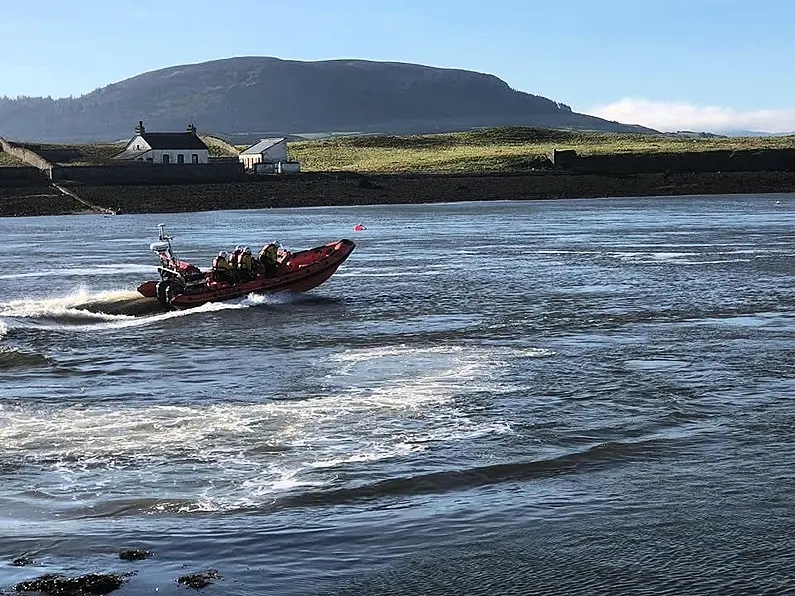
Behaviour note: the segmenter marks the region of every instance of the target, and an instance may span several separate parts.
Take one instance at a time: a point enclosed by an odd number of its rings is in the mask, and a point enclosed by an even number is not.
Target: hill
[[[263,57],[238,57],[151,71],[96,90],[78,98],[0,98],[0,134],[9,139],[39,141],[81,141],[129,139],[136,123],[143,119],[150,130],[181,130],[191,121],[202,131],[211,131],[242,143],[263,136],[342,132],[403,134],[468,130],[474,127],[518,125],[619,132],[654,132],[643,127],[617,123],[572,111],[568,106],[546,98],[514,90],[507,83],[490,74],[402,63],[347,60],[305,62]]]

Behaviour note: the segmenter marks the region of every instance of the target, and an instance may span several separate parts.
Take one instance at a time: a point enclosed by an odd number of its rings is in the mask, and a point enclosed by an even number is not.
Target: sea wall
[[[57,164],[63,162],[67,162],[81,158],[82,154],[76,147],[65,145],[32,143],[26,142],[23,144],[15,144],[16,148],[27,150],[41,158],[47,164]]]
[[[0,146],[3,150],[34,167],[45,172],[51,168],[52,164],[33,151],[15,145],[0,136]]]
[[[326,175],[286,176],[235,183],[156,186],[103,186],[81,187],[79,193],[86,201],[126,213],[154,213],[235,209],[256,209],[319,206],[438,203],[467,201],[555,199],[749,193],[795,193],[795,172],[771,172],[729,173],[601,175],[558,172],[501,175]]]
[[[64,182],[76,182],[89,185],[142,185],[208,183],[228,182],[244,180],[246,176],[242,164],[235,160],[231,161],[223,160],[215,163],[199,164],[152,164],[142,163],[118,165],[52,166],[50,176],[53,181]]]
[[[45,180],[41,171],[37,168],[29,166],[14,166],[12,167],[0,167],[0,186],[37,186],[42,184]]]
[[[775,150],[722,150],[698,152],[663,153],[646,154],[630,153],[619,153],[582,156],[571,150],[555,151],[551,157],[553,164],[558,167],[583,173],[604,174],[716,172],[795,171],[795,150],[787,149]]]
[[[85,211],[88,204],[119,213],[167,213],[233,209],[258,209],[321,206],[336,206],[431,203],[494,200],[517,200],[727,194],[795,193],[795,172],[755,172],[622,174],[612,175],[580,174],[560,171],[478,175],[466,174],[429,175],[425,174],[365,175],[348,173],[330,174],[303,174],[263,178],[247,177],[247,181],[208,184],[130,185],[82,185],[76,190],[82,199],[81,203],[51,189],[0,187],[0,216],[42,215]]]

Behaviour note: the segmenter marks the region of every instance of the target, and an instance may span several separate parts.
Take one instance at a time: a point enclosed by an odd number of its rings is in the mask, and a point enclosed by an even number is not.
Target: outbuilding
[[[289,160],[286,137],[261,139],[255,144],[242,151],[239,155],[239,159],[247,170],[253,170],[266,173],[278,173],[295,172],[300,170],[298,162]]]
[[[143,121],[139,121],[134,137],[130,140],[124,150],[112,159],[141,161],[150,163],[169,164],[206,164],[209,160],[209,151],[207,146],[196,133],[196,127],[192,124],[188,125],[185,132],[146,132]]]

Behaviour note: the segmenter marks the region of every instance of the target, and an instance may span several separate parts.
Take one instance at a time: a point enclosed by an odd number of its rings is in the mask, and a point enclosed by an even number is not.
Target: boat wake
[[[266,295],[251,294],[244,297],[224,302],[210,303],[184,311],[165,311],[158,301],[140,295],[136,290],[121,290],[92,292],[82,288],[66,296],[42,299],[18,300],[0,303],[0,339],[7,335],[10,329],[26,328],[83,330],[133,327],[154,323],[168,319],[215,311],[248,308],[276,304],[289,304],[295,300],[290,293]]]
[[[145,298],[136,292],[129,290],[121,290],[92,293],[82,287],[70,295],[41,299],[24,299],[0,303],[0,317],[9,317],[19,319],[55,319],[65,322],[72,321],[82,323],[95,319],[106,319],[119,316],[140,316],[163,311],[157,302]]]

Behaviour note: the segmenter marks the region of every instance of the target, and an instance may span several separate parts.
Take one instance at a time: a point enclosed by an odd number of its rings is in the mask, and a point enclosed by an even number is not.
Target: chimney
[[[135,129],[135,134],[138,135],[142,135],[145,133],[145,129],[142,119],[138,124]]]
[[[187,132],[192,134],[196,134],[196,129],[195,125],[191,123],[192,124],[188,124],[187,129],[186,127]]]

